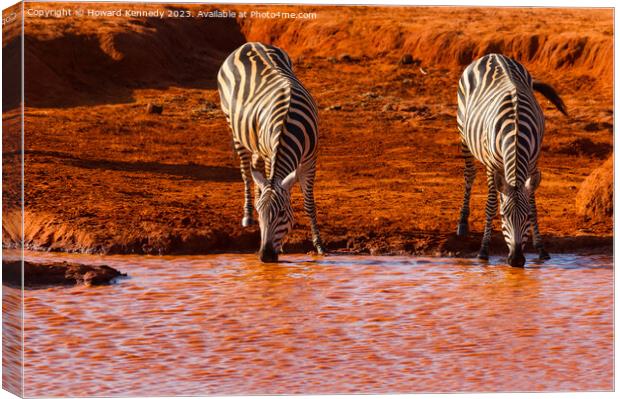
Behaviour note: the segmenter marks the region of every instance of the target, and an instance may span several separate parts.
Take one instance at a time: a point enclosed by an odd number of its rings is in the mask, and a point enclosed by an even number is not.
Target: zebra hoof
[[[322,244],[318,244],[316,245],[315,246],[316,250],[319,255],[325,255],[326,252]]]
[[[456,231],[457,236],[462,237],[467,236],[468,232],[469,232],[467,223],[460,223],[457,227],[457,233]]]
[[[247,216],[243,218],[241,224],[244,227],[248,227],[252,225],[255,225],[256,223],[252,217],[247,217]]]
[[[539,259],[542,260],[547,260],[551,259],[551,257],[549,253],[545,250],[544,249],[540,249],[539,252]]]
[[[481,249],[477,257],[481,260],[488,260],[489,258],[488,250],[486,249]]]

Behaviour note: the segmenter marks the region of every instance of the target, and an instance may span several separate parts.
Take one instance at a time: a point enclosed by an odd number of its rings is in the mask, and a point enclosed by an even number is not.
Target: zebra
[[[256,223],[253,217],[253,209],[257,211],[261,237],[259,256],[262,262],[277,262],[284,238],[293,227],[294,217],[291,205],[291,187],[299,180],[304,199],[304,209],[310,218],[313,244],[319,254],[325,253],[318,227],[314,194],[318,142],[318,115],[315,101],[293,72],[292,63],[286,52],[275,46],[250,41],[232,52],[223,63],[218,73],[218,87],[222,108],[232,132],[233,146],[240,159],[241,173],[244,184],[244,206],[242,226],[246,227]],[[252,200],[251,180],[254,181],[256,202],[253,207]]]
[[[566,107],[557,93],[550,85],[534,80],[525,68],[518,62],[501,54],[488,54],[473,62],[465,69],[459,81],[457,123],[461,141],[461,152],[465,162],[464,176],[465,180],[464,196],[457,229],[457,236],[467,236],[471,191],[476,172],[474,164],[474,157],[486,167],[488,194],[485,212],[486,216],[483,238],[478,258],[488,259],[493,217],[497,214],[497,192],[500,192],[500,211],[503,235],[509,250],[507,261],[511,266],[523,267],[525,263],[524,250],[531,228],[533,235],[533,245],[542,260],[550,259],[550,254],[545,250],[538,225],[535,192],[541,181],[541,173],[537,166],[544,130],[544,117],[533,91],[538,91],[551,101],[560,112],[567,116]]]

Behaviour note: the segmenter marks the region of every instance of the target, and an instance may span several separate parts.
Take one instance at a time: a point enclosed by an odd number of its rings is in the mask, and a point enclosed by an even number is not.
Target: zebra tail
[[[539,92],[543,95],[550,101],[554,104],[557,109],[566,116],[568,116],[567,110],[565,105],[563,101],[555,90],[552,86],[543,82],[538,81],[534,80],[533,83],[533,89]]]

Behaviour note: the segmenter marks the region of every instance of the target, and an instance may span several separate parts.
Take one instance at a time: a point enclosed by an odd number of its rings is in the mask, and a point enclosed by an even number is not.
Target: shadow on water
[[[20,290],[31,291],[46,290],[61,287],[69,288],[79,286],[82,284],[75,284],[71,283],[63,284],[46,284],[24,285],[18,284],[8,281],[3,280],[1,285],[11,288]],[[133,278],[127,274],[126,276],[120,276],[113,279],[107,284],[97,285],[97,287],[106,287],[113,286],[121,284],[126,280],[130,280]]]
[[[613,259],[608,256],[580,256],[563,254],[554,256],[552,253],[552,258],[546,261],[538,259],[531,260],[526,263],[526,269],[541,269],[554,268],[567,270],[582,269],[588,269],[593,270],[598,269],[613,270]]]
[[[324,257],[301,260],[292,260],[280,259],[280,264],[336,267],[341,266],[374,266],[397,267],[415,267],[427,265],[432,266],[440,265],[445,267],[488,268],[494,268],[503,267],[515,270],[533,270],[555,268],[568,270],[575,269],[613,269],[613,259],[610,263],[610,256],[604,255],[587,256],[567,254],[552,254],[551,260],[543,260],[536,258],[534,254],[526,254],[527,261],[524,268],[512,267],[507,264],[504,256],[495,256],[486,261],[473,258],[444,257],[440,258],[423,258],[412,256],[388,256],[382,257],[329,255]]]
[[[508,266],[505,257],[501,256],[493,257],[488,261],[478,260],[472,260],[471,265],[494,267],[504,267],[516,270],[525,270],[562,269],[568,270],[575,269],[604,269],[613,270],[613,257],[606,255],[595,255],[591,256],[566,254],[551,254],[551,259],[545,260],[535,257],[535,254],[526,253],[526,262],[525,267],[521,268]]]

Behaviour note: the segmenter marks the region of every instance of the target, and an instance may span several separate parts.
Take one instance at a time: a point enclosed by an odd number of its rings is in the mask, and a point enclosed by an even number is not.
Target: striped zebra
[[[497,190],[500,194],[500,210],[503,236],[509,248],[508,264],[522,268],[525,263],[524,248],[528,239],[530,227],[533,233],[533,244],[541,259],[550,259],[549,254],[545,250],[538,227],[535,195],[535,191],[541,180],[541,174],[537,166],[544,130],[544,118],[541,108],[535,98],[533,90],[539,91],[566,115],[565,105],[552,86],[534,80],[523,66],[514,60],[499,54],[489,54],[471,63],[464,71],[459,82],[457,122],[461,140],[461,148],[465,163],[465,192],[457,230],[457,236],[467,236],[471,189],[475,176],[474,157],[486,167],[488,191],[485,226],[479,258],[488,259],[493,217],[497,214]]]
[[[234,148],[240,159],[242,177],[245,187],[245,202],[242,223],[244,227],[254,224],[251,183],[251,178],[255,185],[256,208],[261,235],[260,258],[262,262],[276,262],[281,251],[283,239],[293,227],[294,219],[290,199],[292,185],[298,180],[304,196],[304,209],[310,218],[313,243],[318,253],[324,253],[317,222],[313,188],[315,179],[318,141],[318,118],[316,105],[312,97],[293,73],[291,60],[284,51],[274,46],[255,42],[244,44],[227,57],[218,73],[218,86],[222,109],[232,130]]]

